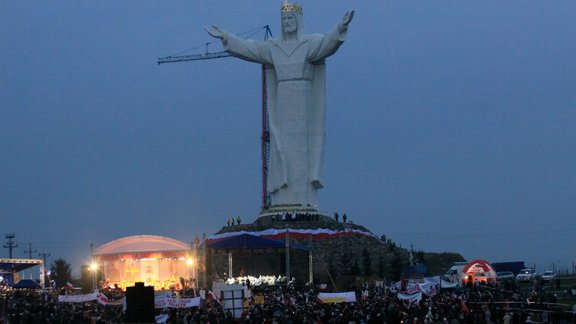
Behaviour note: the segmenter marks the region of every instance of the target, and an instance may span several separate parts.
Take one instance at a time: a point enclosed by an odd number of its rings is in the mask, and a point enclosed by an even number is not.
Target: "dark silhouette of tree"
[[[351,275],[358,276],[361,274],[361,271],[359,263],[358,264],[357,259],[354,259],[353,266],[352,264],[351,271]]]
[[[377,270],[377,275],[381,278],[385,278],[386,270],[386,265],[383,252],[378,255]]]
[[[72,280],[71,270],[71,266],[64,259],[60,258],[52,262],[51,269],[51,279],[55,281],[56,285],[58,288],[66,286],[66,284]]]
[[[352,253],[347,249],[341,254],[340,267],[340,273],[344,275],[348,275],[352,274]]]
[[[391,275],[394,280],[396,280],[400,279],[402,274],[403,262],[401,253],[398,251],[394,251],[393,256],[391,262]]]
[[[423,264],[425,260],[425,252],[422,250],[418,250],[415,254],[415,262],[417,263],[421,263]]]
[[[80,279],[77,283],[79,284],[82,289],[82,292],[85,293],[91,292],[93,289],[94,279],[94,275],[93,271],[95,270],[90,269],[90,265],[84,265],[81,267],[80,274]]]
[[[388,248],[389,246],[389,251],[392,252],[396,249],[396,243],[392,241],[389,238]]]
[[[366,278],[373,275],[372,264],[371,256],[369,250],[365,247],[362,251],[362,260],[363,270],[363,274]]]
[[[331,256],[328,261],[328,271],[333,280],[335,280],[337,279],[339,274],[336,266],[334,262],[334,256]]]

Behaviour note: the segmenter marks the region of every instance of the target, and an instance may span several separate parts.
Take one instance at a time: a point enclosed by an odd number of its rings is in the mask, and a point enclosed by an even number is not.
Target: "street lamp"
[[[193,258],[191,257],[190,257],[186,260],[186,264],[188,265],[188,275],[189,285],[192,289],[193,287],[192,277],[196,277],[194,275],[194,265],[195,263]]]
[[[97,273],[98,267],[97,263],[93,262],[90,266],[90,268],[93,273],[93,288],[94,290],[98,287],[96,287],[97,279]]]

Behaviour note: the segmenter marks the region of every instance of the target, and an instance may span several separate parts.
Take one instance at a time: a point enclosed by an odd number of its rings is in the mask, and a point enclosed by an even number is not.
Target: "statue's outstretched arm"
[[[338,27],[338,28],[340,32],[344,32],[348,27],[354,16],[354,10],[347,12],[344,16]]]
[[[205,30],[213,37],[222,40],[224,39],[226,33],[218,27],[214,25],[206,27],[205,26]]]

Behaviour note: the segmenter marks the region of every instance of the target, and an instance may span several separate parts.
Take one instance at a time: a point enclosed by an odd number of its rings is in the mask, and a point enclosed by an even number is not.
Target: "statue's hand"
[[[210,26],[205,28],[205,29],[212,37],[217,38],[222,40],[224,38],[225,34],[220,28],[214,25]]]
[[[343,18],[341,23],[343,27],[347,27],[352,20],[354,15],[354,11],[353,10],[351,11],[346,13]]]

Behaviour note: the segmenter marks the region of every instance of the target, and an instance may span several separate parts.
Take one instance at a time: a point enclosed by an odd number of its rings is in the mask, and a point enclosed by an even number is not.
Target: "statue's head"
[[[292,4],[288,3],[288,0],[285,0],[281,8],[281,18],[283,39],[292,38],[298,39],[303,33],[303,19],[302,8],[297,4]]]

